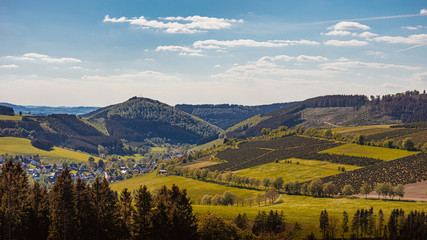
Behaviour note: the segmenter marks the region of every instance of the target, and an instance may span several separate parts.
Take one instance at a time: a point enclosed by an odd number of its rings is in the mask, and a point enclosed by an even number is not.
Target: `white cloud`
[[[163,81],[178,80],[179,78],[175,76],[171,75],[168,75],[160,72],[152,71],[144,71],[140,72],[134,73],[129,73],[117,75],[108,76],[90,75],[85,75],[81,78],[84,80],[88,80],[109,81],[117,81],[121,82],[126,81],[156,81],[160,80]]]
[[[328,59],[324,57],[320,56],[311,56],[301,55],[296,58],[298,62],[299,61],[327,61]]]
[[[414,35],[411,35],[407,37],[399,36],[386,36],[378,37],[374,38],[375,41],[382,42],[392,43],[411,44],[423,45],[427,44],[427,34],[418,34]]]
[[[420,11],[420,15],[427,15],[427,9],[421,9]]]
[[[378,51],[368,51],[366,52],[368,55],[372,55],[377,56],[381,58],[386,58],[386,54],[384,52]]]
[[[213,67],[215,68],[221,68],[222,66],[218,64]]]
[[[356,36],[361,37],[368,39],[369,38],[376,37],[379,35],[374,33],[368,32],[367,31],[359,34],[355,34]]]
[[[81,70],[88,71],[89,69],[83,67],[77,66],[72,66],[74,67],[70,67],[70,69],[77,70]]]
[[[159,46],[154,50],[157,51],[164,51],[179,52],[179,55],[186,56],[205,56],[200,52],[203,50],[197,49],[193,49],[188,47],[182,46]]]
[[[11,64],[7,65],[0,65],[0,68],[7,69],[14,69],[19,68],[19,66],[15,64]]]
[[[325,45],[335,46],[344,47],[363,46],[368,45],[368,42],[366,41],[361,41],[353,39],[353,40],[346,41],[334,40],[329,40],[324,42]]]
[[[351,68],[365,68],[384,69],[393,68],[409,70],[419,70],[420,68],[421,67],[403,65],[389,64],[373,62],[351,61],[336,61],[338,62],[325,63],[321,65],[322,70],[323,69],[339,71],[346,71],[350,69]]]
[[[103,21],[105,22],[118,23],[127,23],[138,26],[143,29],[161,29],[168,33],[184,33],[189,34],[201,32],[206,32],[206,30],[213,30],[226,29],[230,28],[234,24],[239,23],[243,23],[243,20],[230,19],[210,17],[197,16],[181,17],[171,17],[157,18],[160,20],[149,20],[143,16],[136,18],[128,18],[124,17],[116,18],[110,18],[109,15],[106,15]]]
[[[304,40],[277,40],[263,41],[261,42],[250,39],[226,40],[224,41],[211,39],[209,40],[197,41],[193,43],[193,47],[197,48],[210,49],[216,49],[228,47],[281,47],[293,45],[318,45],[319,43],[314,41]]]
[[[206,56],[204,54],[192,52],[193,53],[184,52],[180,52],[179,55],[184,56]]]
[[[333,30],[331,31],[330,31],[326,33],[321,33],[321,35],[332,36],[346,36],[351,35],[351,32],[347,31],[339,30]]]
[[[417,26],[404,26],[400,27],[403,29],[412,30],[417,30],[425,27],[421,26],[423,25],[419,25]]]
[[[58,58],[51,57],[47,55],[35,53],[27,53],[21,56],[6,56],[6,58],[14,60],[25,61],[41,61],[51,63],[78,63],[83,62],[79,59],[66,57]]]
[[[361,24],[357,22],[353,22],[343,21],[327,28],[330,30],[339,30],[337,31],[344,30],[366,30],[370,29],[370,27],[366,25]]]

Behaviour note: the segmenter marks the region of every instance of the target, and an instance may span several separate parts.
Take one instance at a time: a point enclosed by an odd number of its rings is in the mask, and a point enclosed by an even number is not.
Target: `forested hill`
[[[266,105],[247,106],[243,105],[227,104],[205,104],[201,105],[179,104],[175,106],[177,108],[194,116],[196,116],[206,121],[223,129],[225,129],[254,116],[260,114],[271,112],[278,109],[282,108],[286,106],[295,104],[298,102],[292,102],[288,103],[278,103]]]
[[[115,136],[130,142],[142,142],[148,138],[160,138],[164,139],[168,142],[175,143],[196,143],[205,139],[216,138],[221,131],[221,129],[183,111],[158,101],[146,98],[134,97],[125,102],[110,106],[85,115],[88,121],[103,125],[111,136]]]
[[[274,129],[283,126],[290,128],[300,124],[306,127],[354,126],[363,125],[405,123],[427,121],[427,94],[421,94],[417,91],[406,91],[408,92],[390,95],[369,97],[361,95],[331,95],[312,98],[291,106],[287,106],[272,112],[255,116],[231,127],[225,131],[226,137],[243,137],[260,136],[262,128],[269,128]]]
[[[0,103],[0,105],[6,106],[12,108],[16,114],[17,113],[22,112],[23,114],[34,115],[44,115],[46,116],[52,114],[63,114],[80,115],[88,113],[95,110],[99,108],[100,107],[90,107],[84,106],[70,107],[62,106],[58,107],[42,106],[28,106],[18,105],[7,103]]]

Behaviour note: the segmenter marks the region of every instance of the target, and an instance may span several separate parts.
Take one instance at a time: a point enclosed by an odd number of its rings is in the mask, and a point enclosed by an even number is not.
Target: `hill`
[[[206,121],[223,129],[226,129],[236,124],[254,116],[260,114],[271,112],[289,105],[293,105],[298,102],[291,102],[289,103],[278,103],[266,105],[246,106],[242,105],[228,104],[205,104],[201,105],[179,104],[175,106],[177,108],[194,116],[196,116]]]
[[[45,160],[48,162],[60,162],[64,160],[69,160],[72,162],[87,162],[90,155],[69,150],[58,147],[54,147],[52,150],[48,151],[39,149],[32,146],[29,139],[10,137],[0,137],[0,154],[5,154],[22,155],[29,156],[38,155],[41,160]],[[99,160],[100,159],[94,156],[95,160]]]
[[[366,125],[387,124],[407,123],[425,121],[427,120],[427,94],[421,94],[417,91],[406,91],[408,92],[391,95],[372,97],[360,95],[336,95],[324,96],[308,99],[300,103],[282,108],[269,113],[257,115],[231,127],[224,132],[227,137],[237,137],[242,138],[262,135],[261,131],[264,127],[274,129],[280,126],[285,126],[291,128],[297,125],[302,125],[306,127],[356,126]]]
[[[119,138],[105,135],[94,127],[85,123],[74,115],[60,114],[52,114],[47,116],[27,116],[11,118],[0,118],[0,132],[0,137],[18,137],[32,139],[36,138],[43,139],[50,141],[56,146],[78,150],[93,154],[98,154],[99,145],[103,146],[103,151],[106,153],[123,153],[123,144]]]
[[[0,105],[6,106],[12,108],[16,114],[17,113],[22,112],[23,114],[34,115],[44,115],[42,116],[53,114],[63,114],[80,115],[88,113],[93,111],[99,108],[100,107],[90,107],[84,106],[70,107],[62,106],[58,107],[42,106],[34,106],[30,105],[26,106],[22,105],[17,105],[9,103],[0,103]]]
[[[90,122],[104,126],[110,136],[114,136],[127,141],[131,144],[137,144],[151,138],[159,138],[172,143],[196,143],[206,140],[211,140],[218,137],[221,129],[187,113],[171,106],[152,99],[134,97],[125,102],[103,108],[82,116]]]

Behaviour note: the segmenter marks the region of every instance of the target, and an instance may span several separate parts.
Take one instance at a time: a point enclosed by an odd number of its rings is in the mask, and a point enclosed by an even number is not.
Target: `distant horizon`
[[[79,0],[68,2],[48,0],[42,4],[28,0],[17,1],[3,0],[0,9],[0,96],[0,101],[23,105],[66,106],[105,106],[125,101],[131,96],[142,96],[158,100],[171,105],[182,104],[217,104],[260,105],[281,102],[299,101],[320,95],[347,94],[381,95],[425,88],[427,83],[427,4],[421,1],[410,0],[405,2],[382,0],[365,2],[329,0],[319,2],[315,0],[293,1],[272,0],[267,3],[252,0],[246,1],[171,1],[85,1]]]

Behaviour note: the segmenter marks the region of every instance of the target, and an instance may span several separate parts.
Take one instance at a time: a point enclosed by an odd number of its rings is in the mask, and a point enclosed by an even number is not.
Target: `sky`
[[[23,105],[70,106],[104,106],[122,102],[134,96],[148,97],[173,105],[182,103],[193,104],[217,104],[224,103],[250,105],[297,101],[317,96],[335,94],[354,94],[375,95],[391,94],[415,89],[421,91],[427,88],[427,1],[401,1],[389,0],[359,1],[347,0],[303,1],[271,0],[267,1],[207,0],[186,1],[168,0],[134,0],[68,1],[46,0],[38,1],[2,0],[0,4],[0,101]]]

